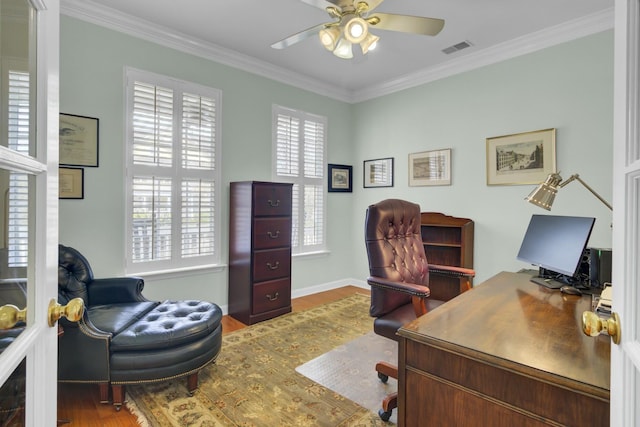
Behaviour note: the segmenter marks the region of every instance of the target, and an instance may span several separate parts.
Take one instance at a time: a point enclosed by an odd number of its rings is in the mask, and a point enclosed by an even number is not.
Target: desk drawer
[[[254,249],[268,249],[282,247],[289,247],[291,244],[291,221],[290,217],[284,217],[282,218],[255,218],[253,224],[253,243]]]
[[[290,292],[290,278],[286,278],[272,281],[258,283],[254,284],[252,300],[253,306],[252,314],[258,314],[270,311],[289,306],[291,301]]]
[[[260,184],[254,185],[254,216],[287,216],[291,215],[292,199],[292,185]]]
[[[291,268],[291,264],[290,248],[285,248],[281,249],[254,251],[253,274],[253,278],[254,282],[258,282],[290,276]]]

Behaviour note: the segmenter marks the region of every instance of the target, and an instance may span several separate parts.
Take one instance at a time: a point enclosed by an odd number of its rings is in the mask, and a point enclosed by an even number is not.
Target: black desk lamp
[[[546,181],[542,183],[525,198],[529,202],[550,211],[558,189],[563,187],[575,180],[579,181],[582,184],[595,196],[611,210],[612,210],[612,206],[605,200],[594,190],[581,179],[578,174],[571,175],[567,180],[563,181],[559,173],[553,173],[548,175]]]

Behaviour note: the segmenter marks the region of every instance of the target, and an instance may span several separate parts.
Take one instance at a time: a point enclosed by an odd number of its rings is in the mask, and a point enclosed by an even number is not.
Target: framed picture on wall
[[[544,181],[549,174],[556,172],[556,128],[541,130],[488,138],[486,140],[486,163],[487,185],[515,185],[538,184]]]
[[[84,199],[84,168],[73,168],[59,167],[59,199]]]
[[[364,174],[363,178],[364,184],[364,188],[381,187],[393,187],[393,166],[394,158],[381,158],[383,159],[365,160],[364,163]]]
[[[352,192],[352,166],[346,165],[328,164],[328,192]]]
[[[409,154],[409,186],[426,186],[451,185],[451,149],[442,149]]]
[[[99,119],[95,118],[61,113],[59,116],[59,163],[62,165],[92,167],[98,167],[99,125]]]

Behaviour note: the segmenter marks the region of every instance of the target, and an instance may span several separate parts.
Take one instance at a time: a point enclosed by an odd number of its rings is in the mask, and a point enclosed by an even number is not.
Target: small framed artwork
[[[451,149],[443,149],[409,154],[409,186],[426,186],[451,185]]]
[[[383,158],[381,159],[368,160],[364,161],[364,188],[381,187],[393,187],[393,174],[394,158]]]
[[[328,164],[328,192],[352,192],[352,166],[346,165]]]
[[[73,168],[59,167],[59,199],[84,199],[84,168]]]
[[[495,137],[486,139],[486,153],[487,185],[515,185],[538,184],[546,179],[549,174],[556,172],[556,128]]]
[[[92,167],[98,167],[99,127],[99,119],[88,117],[61,113],[59,120],[59,163],[62,165]]]

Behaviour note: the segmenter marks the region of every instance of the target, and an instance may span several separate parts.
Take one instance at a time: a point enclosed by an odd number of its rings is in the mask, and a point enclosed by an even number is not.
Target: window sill
[[[316,258],[329,256],[331,252],[328,250],[320,250],[322,251],[309,252],[294,254],[292,254],[292,258]]]
[[[131,276],[142,277],[147,280],[162,279],[182,278],[186,276],[190,276],[220,272],[227,268],[227,265],[223,264],[217,264],[213,265],[209,265],[189,267],[165,270],[142,272],[129,274],[126,276]]]

